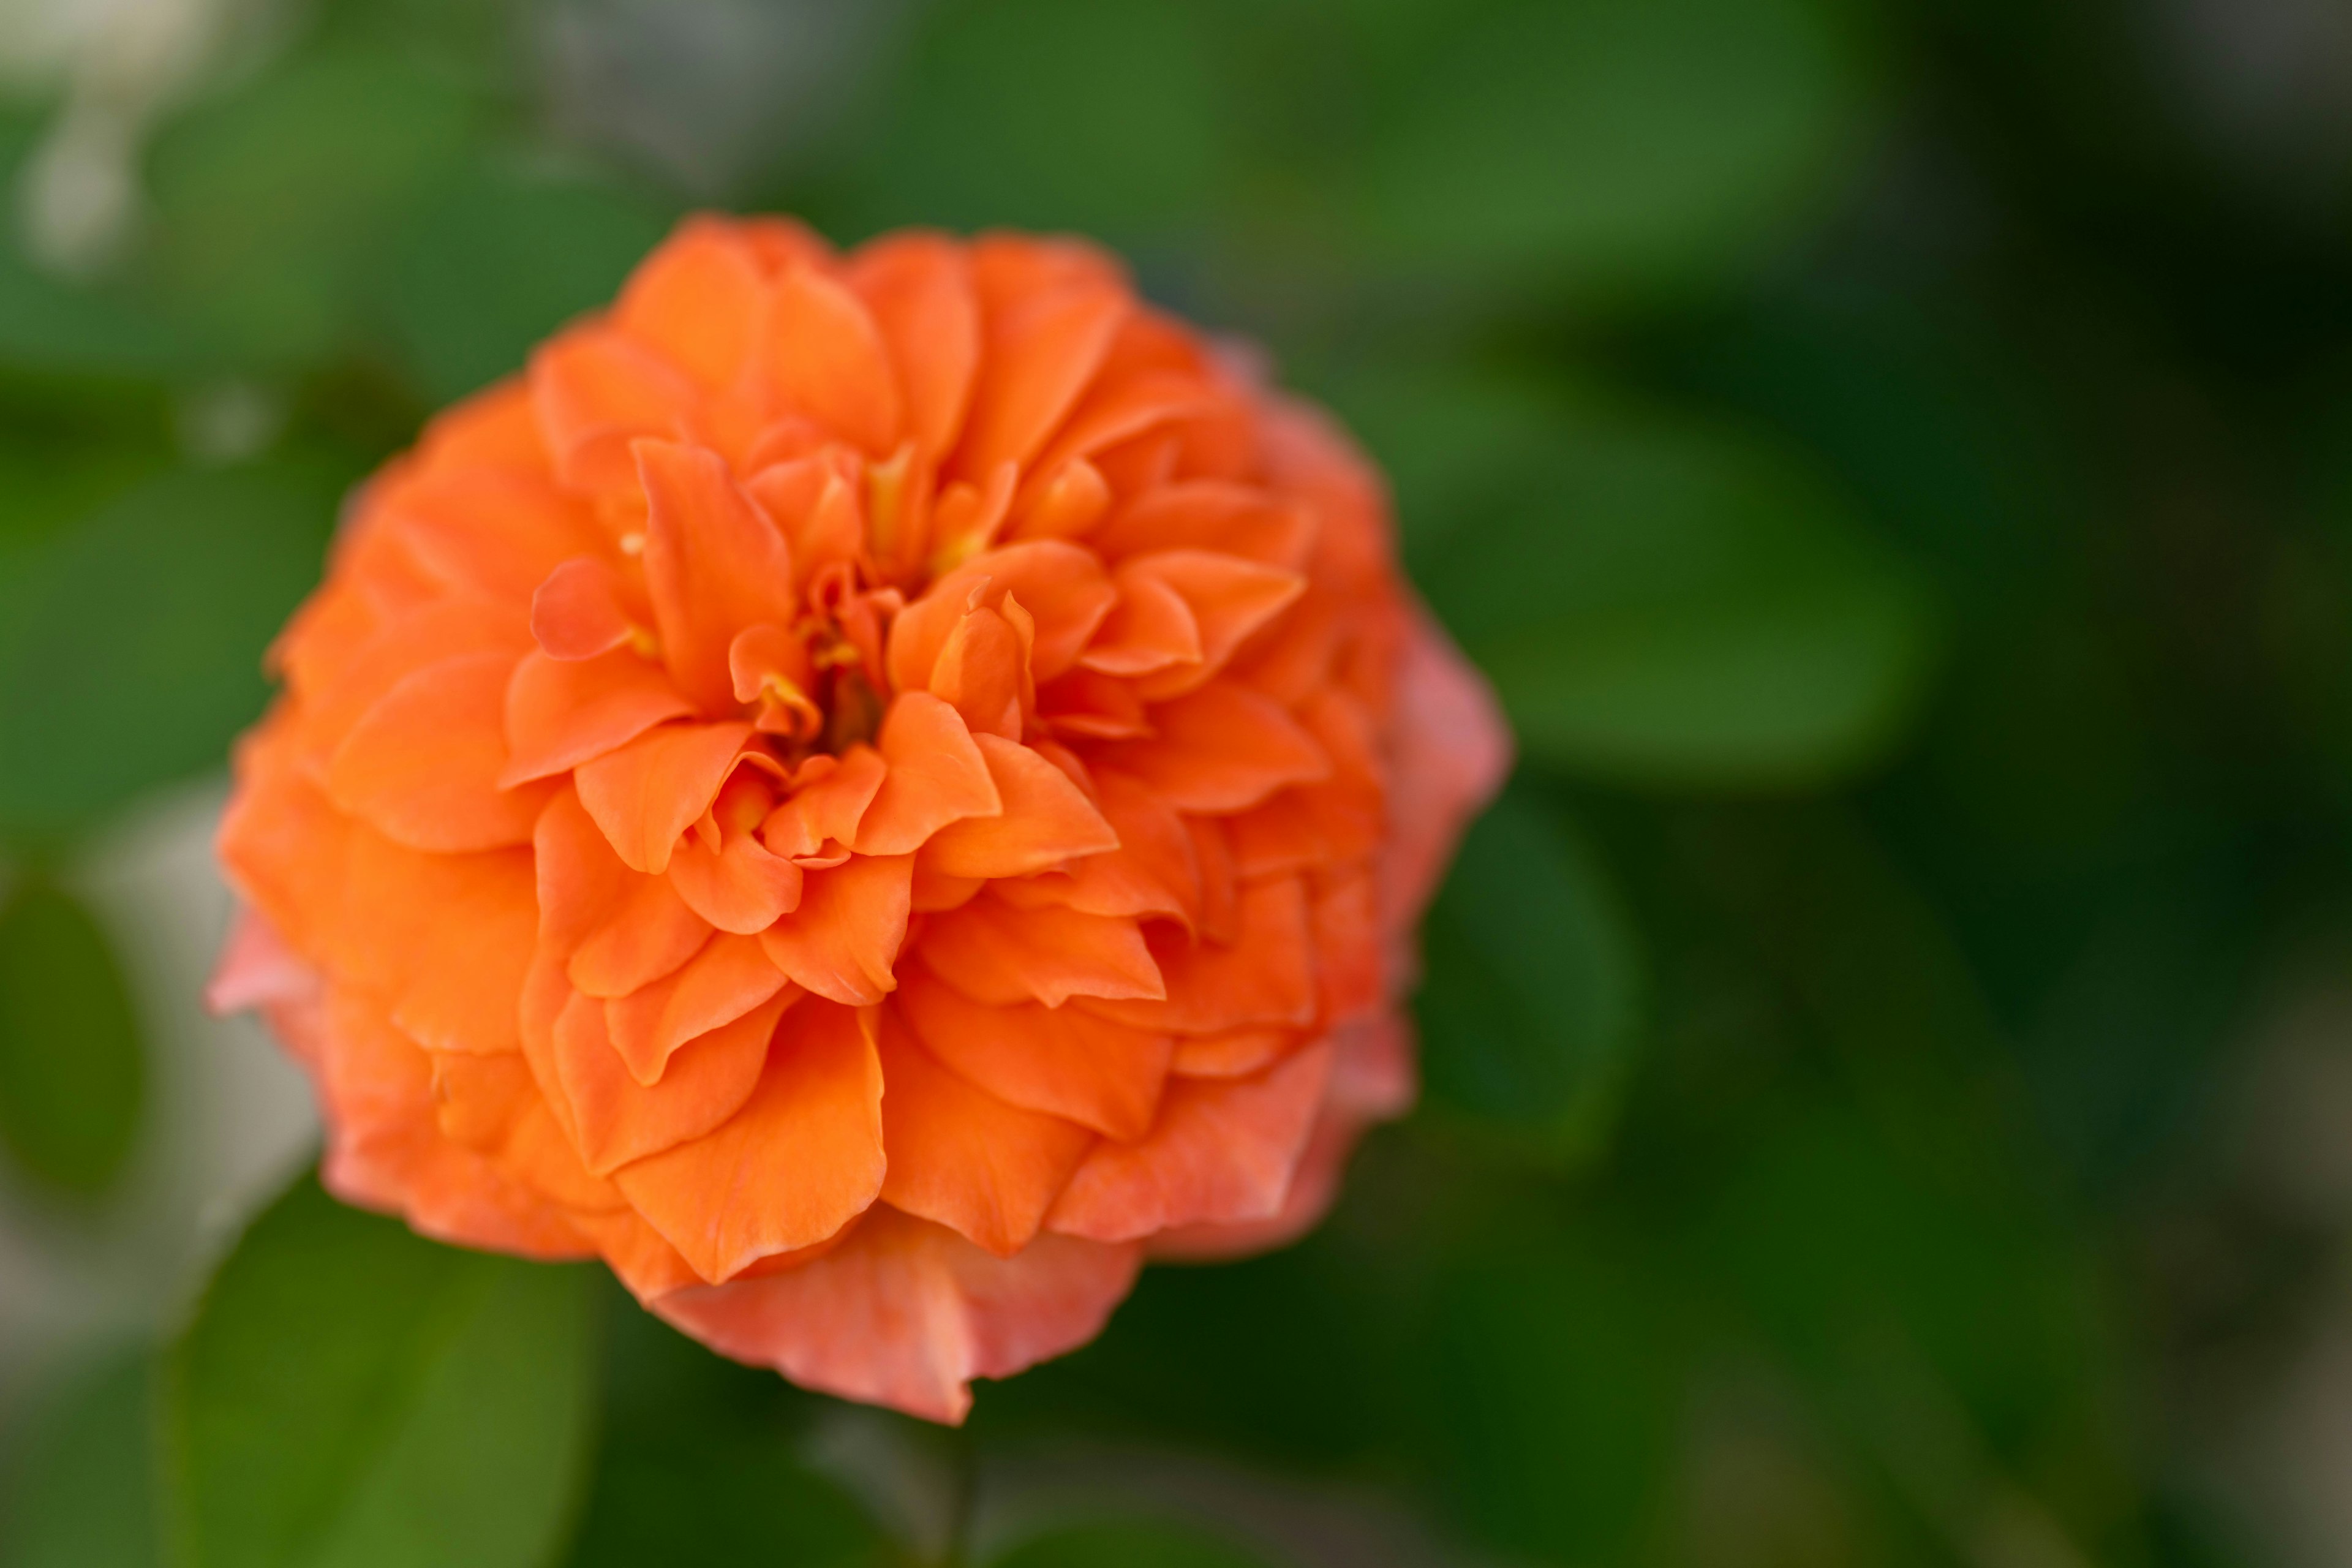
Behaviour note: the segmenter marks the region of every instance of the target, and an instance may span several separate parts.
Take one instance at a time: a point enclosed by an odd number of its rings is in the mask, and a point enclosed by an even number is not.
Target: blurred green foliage
[[[113,1179],[131,1152],[145,1099],[146,1067],[139,1023],[119,963],[97,921],[68,892],[28,877],[0,909],[0,1143],[22,1168],[54,1187],[86,1194],[100,1191]]]
[[[2352,876],[2352,217],[2320,126],[2248,152],[2192,85],[2231,42],[2164,31],[2234,8],[1804,0],[320,0],[240,34],[137,141],[138,207],[112,247],[62,265],[21,202],[0,258],[0,830],[15,879],[0,924],[0,1142],[38,1191],[106,1192],[142,1129],[142,1046],[105,933],[50,874],[146,793],[209,773],[266,699],[266,643],[318,571],[341,492],[446,401],[517,367],[530,342],[604,297],[673,216],[698,202],[798,212],[845,243],[896,223],[1077,228],[1121,247],[1160,301],[1273,349],[1287,379],[1332,403],[1393,476],[1404,555],[1433,607],[1494,679],[1521,735],[1521,774],[1469,840],[1427,929],[1423,1111],[1370,1139],[1335,1220],[1293,1251],[1219,1269],[1154,1268],[1097,1344],[982,1394],[949,1469],[978,1486],[1067,1455],[1213,1461],[1275,1495],[1376,1495],[1463,1559],[1578,1564],[2284,1562],[2274,1529],[2209,1481],[2201,1389],[2238,1386],[2326,1300],[2294,1262],[2333,1239],[2230,1188],[2217,1114],[2267,988],[2343,931]],[[63,1375],[12,1434],[0,1526],[5,1563],[794,1563],[885,1565],[922,1549],[827,1455],[849,1414],[706,1354],[579,1273],[451,1254],[299,1186],[252,1227],[172,1348]],[[1307,1551],[1215,1484],[1174,1510],[1105,1500],[999,1544],[1006,1568],[1285,1562]],[[74,86],[59,79],[0,105],[0,177],[16,193]],[[2183,1268],[2165,1260],[2180,1231],[2221,1237]]]

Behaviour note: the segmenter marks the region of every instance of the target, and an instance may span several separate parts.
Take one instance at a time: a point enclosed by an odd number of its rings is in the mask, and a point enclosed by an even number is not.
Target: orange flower
[[[1278,1245],[1316,1221],[1360,1129],[1411,1100],[1410,931],[1465,819],[1497,784],[1509,747],[1488,695],[1400,582],[1378,479],[1324,418],[1257,386],[1181,325],[1141,304],[1113,261],[1072,241],[897,234],[842,257],[792,222],[698,218],[645,261],[613,308],[546,342],[523,375],[448,411],[364,489],[320,587],[273,652],[286,692],[241,747],[219,852],[249,908],[214,986],[218,1006],[259,1005],[318,1084],[332,1190],[451,1242],[551,1258],[600,1254],[649,1308],[716,1349],[815,1387],[952,1422],[975,1376],[1002,1377],[1094,1336],[1149,1253],[1200,1257]]]

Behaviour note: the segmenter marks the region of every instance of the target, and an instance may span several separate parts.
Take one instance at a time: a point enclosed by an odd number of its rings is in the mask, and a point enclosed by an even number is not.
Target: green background
[[[28,0],[0,22],[0,1227],[66,1252],[110,1228],[180,1109],[156,1090],[155,1039],[194,996],[141,994],[88,868],[138,811],[209,780],[265,699],[261,649],[316,575],[341,495],[441,404],[509,371],[695,205],[797,212],[845,244],[900,223],[1076,228],[1118,247],[1155,300],[1270,351],[1283,378],[1337,407],[1392,475],[1409,567],[1512,713],[1523,762],[1430,916],[1421,1108],[1368,1140],[1335,1218],[1295,1250],[1231,1268],[1152,1269],[1097,1344],[980,1395],[961,1435],[845,1407],[718,1361],[637,1312],[602,1274],[449,1253],[295,1184],[208,1269],[61,1344],[0,1360],[0,1564],[1000,1563],[1005,1568],[1281,1564],[2305,1564],[2352,1556],[2325,1482],[2346,1428],[2352,1114],[2352,27],[2330,6],[2024,0],[416,0],[145,6],[213,20],[181,37],[185,68],[124,123],[136,197],[121,223],[79,246],[35,200],[62,135],[109,90],[100,47],[38,69],[42,18],[106,9]]]

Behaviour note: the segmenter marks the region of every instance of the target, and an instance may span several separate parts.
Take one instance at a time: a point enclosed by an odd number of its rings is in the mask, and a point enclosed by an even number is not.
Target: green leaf
[[[866,184],[881,222],[1068,228],[1117,242],[1150,241],[1197,224],[1216,195],[1225,148],[1214,37],[1199,7],[1168,0],[993,0],[943,6],[924,25]]]
[[[1766,1131],[1726,1181],[1712,1239],[1726,1273],[1727,1295],[1748,1307],[1766,1338],[1801,1375],[1819,1417],[1891,1502],[1931,1530],[1949,1530],[1948,1500],[2011,1492],[2030,1502],[2083,1561],[2128,1561],[2132,1515],[2116,1502],[2131,1492],[2133,1426],[2116,1375],[2126,1363],[2101,1289],[2095,1245],[2069,1237],[2006,1168],[1974,1190],[1921,1153],[1919,1136],[1899,1143],[1834,1101],[1796,1108]],[[1946,1138],[1968,1120],[1965,1109],[1947,1111]]]
[[[268,644],[315,578],[334,514],[337,475],[292,463],[248,469],[168,474],[121,497],[47,545],[10,591],[17,610],[0,629],[0,823],[23,833],[53,833],[92,819],[149,787],[218,764],[233,734],[260,713],[268,692],[260,660]]]
[[[156,1369],[152,1354],[143,1351],[116,1357],[81,1377],[16,1434],[8,1473],[0,1479],[0,1561],[13,1568],[153,1568],[162,1562],[154,1504]]]
[[[803,1463],[801,1445],[810,1416],[824,1403],[769,1372],[725,1360],[662,1322],[604,1275],[596,1284],[610,1304],[604,1352],[603,1438],[582,1518],[567,1563],[571,1568],[629,1568],[650,1563],[723,1563],[772,1562],[817,1568],[888,1562],[884,1535],[847,1491]]]
[[[1131,1519],[1100,1521],[1062,1526],[1033,1538],[990,1561],[991,1568],[1268,1568],[1270,1560],[1220,1535],[1172,1521]]]
[[[1640,1035],[1643,967],[1636,939],[1605,874],[1581,839],[1528,794],[1513,792],[1472,826],[1423,931],[1427,973],[1416,1007],[1423,1029],[1423,1079],[1433,1108],[1475,1120],[1483,1131],[1555,1155],[1589,1153],[1613,1114]]]
[[[882,1541],[877,1531],[850,1497],[802,1464],[785,1433],[729,1431],[667,1434],[657,1438],[630,1432],[614,1432],[598,1461],[595,1478],[570,1563],[572,1568],[625,1568],[663,1561],[702,1563],[790,1562],[797,1568],[827,1568],[871,1562]]]
[[[434,404],[447,403],[522,366],[528,350],[571,316],[612,300],[631,268],[661,239],[667,219],[657,205],[608,184],[489,165],[469,171],[426,203],[395,248],[383,307],[422,393]]]
[[[530,1568],[551,1556],[568,1522],[588,1451],[593,1404],[593,1285],[586,1270],[459,1251],[422,1240],[395,1222],[337,1205],[307,1176],[255,1223],[212,1283],[194,1321],[173,1352],[164,1425],[168,1474],[177,1501],[174,1535],[192,1568],[354,1568],[430,1563],[445,1568]]]
[[[1539,279],[1549,287],[1618,286],[1718,269],[1810,216],[1862,139],[1868,89],[1846,9],[1814,0],[1544,0],[1470,19],[1415,72],[1388,142],[1364,166],[1372,229],[1405,260],[1469,275]]]
[[[1743,788],[1816,785],[1871,763],[1898,737],[1925,684],[1937,629],[1925,586],[1906,562],[1867,531],[1836,490],[1785,452],[1759,441],[1662,419],[1584,416],[1564,421],[1550,454],[1523,473],[1517,500],[1480,526],[1458,526],[1422,574],[1433,603],[1496,684],[1530,760],[1650,786]]]
[[[156,211],[155,269],[165,296],[237,363],[300,364],[344,346],[383,246],[405,210],[461,157],[473,129],[476,109],[459,87],[390,51],[354,48],[304,55],[224,99],[203,104],[166,128],[155,146],[151,184]]]
[[[1638,1272],[1591,1241],[1553,1241],[1538,1230],[1455,1271],[1441,1294],[1431,1360],[1441,1400],[1432,1437],[1451,1510],[1473,1532],[1497,1545],[1548,1563],[1626,1562],[1631,1544],[1662,1498],[1678,1429],[1685,1372],[1655,1293]]]
[[[27,879],[17,887],[0,913],[0,1142],[21,1168],[62,1189],[87,1194],[103,1190],[119,1175],[138,1131],[144,1098],[146,1065],[139,1021],[129,998],[121,970],[104,931],[69,894],[43,881]]]

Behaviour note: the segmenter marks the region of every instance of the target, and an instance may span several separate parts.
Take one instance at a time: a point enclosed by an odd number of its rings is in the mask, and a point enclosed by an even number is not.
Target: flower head
[[[972,1376],[1003,1376],[1093,1337],[1150,1251],[1202,1256],[1275,1245],[1314,1223],[1357,1131],[1411,1100],[1411,1044],[1397,1011],[1413,924],[1465,818],[1497,783],[1508,747],[1488,696],[1401,583],[1377,478],[1323,418],[1256,385],[1190,330],[1140,303],[1113,261],[1072,241],[897,234],[843,256],[789,221],[693,219],[642,264],[613,308],[544,343],[525,374],[447,412],[364,489],[319,589],[274,650],[285,694],[241,746],[220,854],[250,908],[215,984],[220,1005],[259,1005],[318,1084],[332,1190],[453,1242],[547,1258],[600,1255],[651,1310],[717,1349],[821,1389],[959,1420]]]

